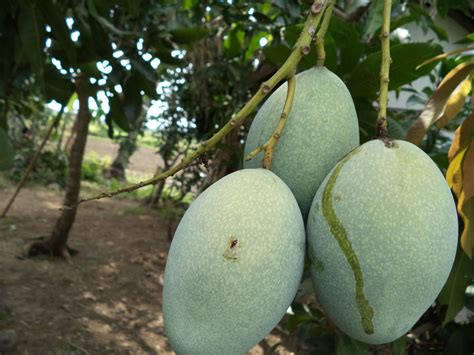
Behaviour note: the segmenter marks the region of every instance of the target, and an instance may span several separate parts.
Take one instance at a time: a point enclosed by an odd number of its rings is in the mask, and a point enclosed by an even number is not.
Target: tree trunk
[[[70,134],[67,139],[64,148],[64,152],[70,160],[72,147],[72,142],[74,142],[77,132],[77,127],[78,123],[77,120],[77,116],[76,119],[74,121],[70,131]]]
[[[31,246],[29,250],[29,255],[34,255],[40,253],[48,253],[54,256],[62,256],[69,261],[71,249],[67,248],[67,240],[75,219],[77,208],[76,204],[79,198],[81,179],[81,169],[88,133],[88,127],[90,120],[90,115],[88,105],[89,94],[87,88],[87,78],[80,76],[76,76],[76,90],[78,94],[79,104],[79,110],[76,118],[75,137],[71,147],[69,174],[67,182],[65,197],[63,203],[64,207],[49,238],[42,242],[36,243]]]
[[[56,150],[59,151],[61,150],[62,144],[64,138],[65,130],[67,125],[69,112],[68,112],[63,120],[63,122],[61,126],[59,138],[58,138]]]
[[[140,129],[138,128],[128,133],[128,135],[121,140],[118,152],[116,157],[111,165],[109,173],[111,177],[115,178],[121,181],[126,181],[126,175],[125,171],[128,167],[130,158],[136,150],[137,146],[137,140],[138,134]]]
[[[151,101],[150,99],[145,98],[141,113],[135,122],[133,130],[128,133],[126,137],[121,140],[118,152],[116,157],[111,165],[109,172],[110,176],[122,181],[126,181],[126,170],[129,164],[130,158],[137,149],[137,139],[140,132],[142,128],[143,124],[146,120],[147,114]]]
[[[155,186],[153,193],[148,203],[147,203],[149,207],[151,207],[156,206],[159,201],[160,201],[165,185],[166,178],[162,180],[158,181],[156,185]]]

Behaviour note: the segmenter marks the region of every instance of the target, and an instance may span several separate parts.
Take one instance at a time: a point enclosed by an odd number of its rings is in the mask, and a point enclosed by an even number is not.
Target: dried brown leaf
[[[428,101],[425,107],[420,115],[407,132],[406,140],[417,145],[421,144],[423,138],[430,126],[434,124],[442,115],[447,102],[452,93],[455,91],[459,84],[465,80],[471,73],[474,69],[474,61],[461,63],[449,72],[440,84],[434,93]]]

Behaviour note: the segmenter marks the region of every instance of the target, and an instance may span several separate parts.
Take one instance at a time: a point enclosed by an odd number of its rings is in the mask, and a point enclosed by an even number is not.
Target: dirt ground
[[[30,187],[22,191],[6,219],[0,219],[0,331],[14,330],[18,338],[15,354],[70,354],[173,354],[164,334],[161,304],[163,272],[169,244],[166,232],[167,224],[156,212],[140,207],[137,201],[109,199],[88,203],[79,209],[75,225],[70,235],[70,246],[81,252],[73,258],[73,265],[46,257],[22,260],[18,258],[31,238],[49,234],[57,217],[62,198],[62,192]],[[0,189],[0,206],[12,192],[12,187]],[[279,341],[278,335],[270,335],[266,344],[270,346]],[[252,349],[251,354],[264,354],[261,346]],[[280,347],[280,354],[291,354]]]
[[[154,149],[146,146],[139,146],[136,152],[132,155],[128,169],[133,173],[146,174],[152,175],[156,170],[157,167],[162,165],[162,159],[156,154]],[[106,138],[91,136],[88,137],[86,148],[86,156],[89,154],[98,154],[102,157],[108,156],[111,162],[114,159],[117,153],[119,145]]]

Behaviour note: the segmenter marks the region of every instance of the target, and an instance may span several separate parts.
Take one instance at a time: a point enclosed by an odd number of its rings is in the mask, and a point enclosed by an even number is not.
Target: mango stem
[[[264,151],[263,164],[264,169],[270,169],[272,164],[273,156],[274,149],[280,138],[289,116],[293,101],[295,93],[296,83],[295,74],[293,73],[290,77],[288,81],[287,88],[287,94],[284,106],[277,125],[274,131],[266,143],[261,146],[257,147],[254,151],[250,152],[245,158],[246,162],[250,160],[263,150]]]
[[[390,41],[389,37],[390,31],[390,21],[392,0],[384,0],[383,17],[382,27],[380,35],[382,54],[382,58],[380,76],[380,82],[379,105],[378,115],[376,123],[376,137],[383,140],[388,137],[387,124],[387,110],[388,96],[389,72],[391,60],[390,53]]]
[[[316,66],[324,66],[326,56],[324,44],[325,36],[328,29],[334,6],[334,0],[328,2],[329,3],[325,11],[321,25],[317,33],[316,38],[316,45],[317,57]]]

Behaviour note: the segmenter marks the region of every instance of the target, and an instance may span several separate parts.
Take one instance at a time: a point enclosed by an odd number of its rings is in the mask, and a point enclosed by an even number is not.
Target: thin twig
[[[63,105],[60,110],[56,116],[50,124],[46,133],[40,145],[35,152],[34,155],[25,171],[24,172],[20,181],[18,184],[16,189],[6,206],[1,215],[0,218],[4,218],[15,200],[20,191],[24,186],[40,155],[54,128],[60,120],[62,116],[64,109]]]
[[[261,146],[257,147],[254,151],[250,152],[245,158],[246,162],[250,160],[263,150],[264,151],[263,166],[266,169],[270,169],[272,164],[273,156],[274,149],[280,138],[289,116],[293,101],[295,93],[295,89],[296,85],[295,75],[293,73],[288,81],[287,90],[287,94],[284,106],[277,125],[273,133],[267,142]]]
[[[383,17],[382,29],[380,36],[381,40],[382,58],[380,77],[380,83],[379,106],[378,117],[376,123],[376,137],[388,142],[387,137],[388,137],[387,130],[387,108],[388,96],[389,74],[389,70],[391,61],[390,52],[390,41],[389,37],[390,29],[390,21],[392,0],[384,0]]]
[[[315,0],[311,8],[301,33],[291,53],[285,62],[275,74],[267,81],[262,84],[260,88],[237,114],[233,115],[231,119],[216,133],[209,139],[201,144],[195,151],[185,156],[179,164],[160,174],[156,175],[151,178],[129,186],[112,191],[103,192],[97,195],[80,199],[76,205],[88,201],[101,199],[107,197],[111,197],[119,194],[136,190],[145,186],[152,185],[158,181],[166,178],[172,176],[189,165],[198,157],[212,148],[218,143],[233,129],[241,124],[254,110],[257,106],[271,91],[282,80],[288,77],[295,71],[298,64],[303,56],[309,53],[311,42],[327,5],[324,4],[324,0]]]
[[[324,66],[326,55],[324,46],[325,36],[328,29],[334,6],[334,1],[330,1],[325,11],[321,25],[317,33],[316,38],[316,43],[317,59],[316,66]]]

